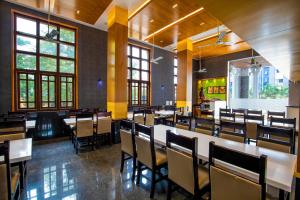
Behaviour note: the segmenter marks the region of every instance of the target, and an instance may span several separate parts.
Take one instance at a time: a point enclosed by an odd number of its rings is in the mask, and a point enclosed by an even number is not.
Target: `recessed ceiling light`
[[[80,10],[78,10],[77,9],[76,14],[80,14]]]
[[[162,43],[163,43],[163,40],[159,41]]]
[[[150,23],[153,23],[155,21],[152,19],[151,18]]]
[[[201,26],[205,24],[204,22],[201,22],[200,25]]]
[[[178,5],[179,4],[174,4],[172,7],[173,9],[177,7]]]

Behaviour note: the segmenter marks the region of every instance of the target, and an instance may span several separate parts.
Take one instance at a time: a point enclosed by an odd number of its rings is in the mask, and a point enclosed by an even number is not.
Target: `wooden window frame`
[[[40,42],[43,38],[40,34],[40,23],[48,24],[47,19],[42,18],[18,11],[12,9],[12,21],[13,25],[12,36],[12,100],[12,111],[38,111],[43,110],[45,111],[50,110],[71,109],[78,108],[78,28],[69,25],[54,21],[50,21],[50,25],[56,26],[58,31],[62,28],[74,31],[74,43],[60,41],[60,34],[57,38],[57,41],[59,41],[59,44],[56,43],[56,56],[52,55],[40,53]],[[20,91],[18,77],[18,73],[29,73],[35,75],[35,108],[21,108],[19,100],[20,100]],[[42,75],[51,76],[55,76],[55,105],[54,109],[48,106],[47,108],[42,107]],[[72,77],[73,81],[72,87],[73,91],[72,107],[61,107],[60,78],[63,77]],[[32,55],[36,56],[36,70],[17,69],[16,63],[17,53],[21,53],[27,55]],[[17,41],[16,39],[18,35],[33,38],[36,40],[36,52],[29,52],[25,51],[17,50]],[[25,19],[31,20],[35,21],[36,25],[36,35],[33,35],[20,32],[17,31],[17,18],[19,17]],[[56,59],[56,72],[40,71],[40,57],[52,58]],[[74,62],[74,74],[60,72],[60,59],[68,60]],[[74,47],[74,58],[69,58],[60,56],[60,44],[70,45],[70,46]]]
[[[130,70],[130,77],[128,79],[128,105],[129,107],[142,106],[150,106],[150,99],[151,81],[151,68],[150,57],[151,53],[149,48],[144,47],[129,43],[128,45],[130,52],[128,52],[128,61],[130,64],[128,63],[127,69]],[[132,83],[138,83],[138,103],[136,104],[132,104],[132,91],[131,89]],[[142,84],[146,84],[147,86],[147,97],[146,104],[142,104],[141,98],[142,90],[141,92]],[[132,55],[132,47],[138,48],[139,49],[140,57],[136,57]],[[133,68],[132,65],[132,59],[136,59],[139,60],[139,69]],[[139,71],[139,80],[132,79],[132,71],[135,70]],[[142,80],[142,72],[147,72],[148,74],[148,81],[146,81]],[[148,70],[143,70],[142,67],[142,61],[146,61],[148,64]],[[142,58],[142,50],[146,50],[148,53],[148,59],[146,59]]]

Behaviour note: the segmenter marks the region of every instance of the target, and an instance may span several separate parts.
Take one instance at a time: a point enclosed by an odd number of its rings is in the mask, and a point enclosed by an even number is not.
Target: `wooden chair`
[[[219,111],[219,113],[231,113],[231,109],[227,108],[220,108]]]
[[[179,186],[194,196],[194,199],[200,199],[209,189],[209,175],[208,170],[204,167],[198,164],[197,152],[198,148],[198,138],[190,138],[172,133],[169,129],[166,133],[167,137],[166,139],[167,145],[168,172],[168,188],[167,199],[170,200],[172,193],[174,190],[173,185]],[[185,153],[180,150],[184,148],[192,153]]]
[[[0,141],[12,140],[23,139],[26,137],[26,121],[24,120],[8,120],[0,122]]]
[[[195,118],[195,127],[194,131],[200,133],[208,135],[214,135],[215,129],[215,122],[213,118],[212,119],[208,118]]]
[[[213,119],[214,117],[214,110],[201,110],[200,113],[200,117],[198,118],[208,118]]]
[[[139,186],[140,178],[142,170],[148,169],[152,172],[151,181],[151,187],[150,198],[154,198],[155,187],[156,183],[166,178],[166,176],[163,176],[160,171],[161,169],[166,167],[167,165],[167,158],[165,152],[161,151],[162,150],[155,149],[154,138],[154,127],[148,127],[144,125],[136,124],[135,125],[135,135],[136,133],[135,139],[137,151],[137,163],[138,161],[137,169],[138,173],[137,174],[137,183]],[[156,178],[156,174],[160,176],[157,180]],[[144,166],[144,168],[141,167]]]
[[[234,113],[236,118],[243,119],[244,119],[245,113],[246,115],[246,110],[241,108],[237,109],[232,109],[232,113]]]
[[[258,157],[243,153],[223,147],[215,145],[214,142],[210,142],[209,147],[209,158],[210,178],[211,190],[210,195],[210,199],[217,200],[266,200],[266,172],[267,156],[263,155]],[[249,171],[258,175],[258,179],[248,179],[248,178],[236,173],[232,170],[227,167],[224,167],[215,161],[220,161],[223,163],[229,164]]]
[[[110,145],[112,144],[111,127],[112,121],[111,114],[113,113],[109,112],[99,112],[101,113],[96,113],[96,122],[95,133],[95,137],[97,140],[99,136],[104,136],[109,139],[108,140]]]
[[[245,143],[245,126],[243,123],[239,123],[227,121],[221,121],[220,125],[220,129],[219,136],[221,138],[238,142]]]
[[[280,118],[271,116],[270,119],[270,126],[278,127],[289,128],[293,128],[296,132],[296,118]]]
[[[236,120],[235,113],[232,113],[220,112],[219,116],[219,120],[222,121],[222,120],[225,121],[223,120],[227,121],[231,121],[235,122]]]
[[[248,144],[250,141],[251,140],[256,140],[257,136],[257,124],[264,125],[264,116],[262,115],[248,115],[248,114],[244,116],[245,129],[246,133],[246,137],[248,140]]]
[[[135,123],[144,124],[145,124],[145,114],[144,110],[137,110],[133,111],[133,120]]]
[[[170,116],[166,118],[165,117],[165,121],[164,119],[166,125],[175,126],[176,120],[176,114],[177,108],[174,106],[168,106],[164,109],[166,110],[170,110],[173,111],[173,114]]]
[[[191,116],[187,116],[181,115],[176,114],[176,122],[175,124],[176,128],[184,129],[186,130],[190,130],[191,128]]]
[[[246,114],[249,115],[257,115],[261,116],[262,114],[262,110],[257,110],[247,109]]]
[[[124,167],[124,162],[127,160],[132,159],[133,165],[132,180],[133,182],[135,178],[136,166],[136,160],[137,156],[135,140],[134,127],[134,123],[131,121],[126,120],[122,120],[120,124],[120,128],[121,146],[121,164],[120,171],[122,174]]]
[[[154,126],[155,124],[155,114],[151,113],[152,114],[147,114],[146,112],[145,116],[146,114],[145,119],[145,125],[148,126]]]
[[[0,198],[1,200],[5,200],[20,199],[20,173],[16,170],[12,170],[10,162],[9,153],[9,141],[5,141],[4,143],[0,143],[0,157],[4,157],[4,161],[0,161]]]
[[[280,112],[272,111],[268,111],[267,114],[268,119],[270,119],[272,115],[272,117],[282,118],[285,118],[285,112]]]
[[[271,127],[258,125],[257,128],[257,146],[258,146],[287,153],[294,153],[295,147],[295,142],[294,137],[295,139],[294,133],[294,129],[292,128],[285,128]]]
[[[92,140],[92,144],[91,148],[94,149],[94,140],[95,142],[94,135],[94,126],[93,113],[88,112],[86,113],[78,113],[76,116],[76,125],[74,131],[74,143],[76,151],[76,154],[78,154],[78,152],[80,144],[80,140],[86,140],[88,141],[87,145],[90,146],[90,140]]]

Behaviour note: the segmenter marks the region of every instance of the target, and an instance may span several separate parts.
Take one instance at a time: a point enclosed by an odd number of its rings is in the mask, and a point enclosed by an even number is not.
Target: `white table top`
[[[36,120],[28,120],[30,121],[26,121],[26,129],[28,129],[35,128],[36,122]]]
[[[155,142],[162,145],[166,145],[166,130],[170,130],[175,133],[188,137],[198,137],[198,156],[200,159],[208,161],[209,153],[209,142],[214,141],[216,145],[219,145],[245,153],[257,156],[259,156],[263,154],[267,155],[267,161],[266,180],[267,184],[286,191],[291,192],[292,183],[294,175],[296,164],[296,155],[289,154],[263,148],[247,144],[240,143],[211,136],[194,132],[163,125],[154,125],[154,134]],[[236,170],[239,172],[243,173],[243,170]],[[257,178],[254,175],[253,178]],[[247,174],[248,175],[251,177],[251,175]]]
[[[31,160],[32,154],[32,138],[28,138],[26,139],[14,140],[10,141],[10,161],[11,163],[15,163],[23,161]]]

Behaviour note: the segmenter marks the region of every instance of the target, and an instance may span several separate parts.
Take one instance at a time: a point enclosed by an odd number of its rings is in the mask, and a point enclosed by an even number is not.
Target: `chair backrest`
[[[201,110],[200,113],[200,118],[214,118],[214,110]]]
[[[96,114],[98,118],[101,117],[111,117],[112,116],[112,112],[111,111],[109,112],[96,112]]]
[[[153,113],[149,114],[146,114],[145,121],[145,125],[148,126],[154,126],[155,120],[155,114],[151,114]]]
[[[136,158],[136,148],[135,141],[134,126],[134,122],[132,121],[126,120],[122,120],[120,123],[120,128],[121,146],[121,150],[132,156],[135,156]]]
[[[145,110],[134,110],[133,113],[133,121],[137,122],[135,123],[144,124],[145,122]]]
[[[154,142],[154,126],[150,127],[143,125],[135,123],[135,135],[136,148],[138,153],[137,156],[137,160],[139,161],[151,169],[156,165],[156,156]]]
[[[111,129],[112,119],[110,116],[105,116],[107,117],[100,117],[102,118],[97,117],[96,133],[99,134],[107,133],[111,133]]]
[[[270,124],[271,126],[275,126],[280,127],[280,126],[285,127],[290,127],[296,129],[296,118],[283,118],[275,117],[271,116],[270,119]]]
[[[194,131],[208,135],[213,135],[215,130],[215,122],[213,118],[195,118],[195,129]]]
[[[241,108],[237,109],[232,109],[232,113],[235,113],[241,115],[245,115],[246,114],[246,110]]]
[[[246,137],[250,139],[256,140],[257,134],[257,124],[264,125],[264,116],[262,115],[250,115],[246,114],[244,117],[245,128],[246,132]]]
[[[10,146],[8,141],[3,142],[5,143],[0,143],[0,157],[4,157],[4,161],[0,161],[0,180],[1,184],[0,185],[0,189],[1,199],[8,200],[12,199],[11,198],[12,191],[11,184],[11,171],[9,157],[9,146]]]
[[[295,133],[293,128],[287,128],[271,127],[259,125],[257,127],[257,146],[263,147],[284,152],[287,153],[294,153],[295,147]]]
[[[166,135],[167,150],[168,168],[168,178],[178,185],[180,186],[189,192],[195,194],[199,188],[198,184],[198,167],[197,154],[198,142],[197,138],[190,138],[172,133],[170,130],[167,130]],[[183,153],[179,148],[182,147],[188,151],[187,153]]]
[[[255,110],[247,109],[247,115],[262,115],[262,110]]]
[[[181,115],[176,114],[176,127],[178,128],[187,129],[185,130],[190,130],[191,126],[191,116],[187,116]]]
[[[271,116],[276,117],[280,117],[285,118],[285,112],[270,111],[268,111],[267,116],[269,119]]]
[[[94,126],[93,113],[89,112],[86,112],[82,113],[77,113],[76,116],[76,137],[85,137],[92,136],[94,132]]]
[[[252,200],[257,199],[261,200],[265,200],[266,196],[266,180],[265,176],[266,172],[267,156],[263,155],[259,157],[247,154],[223,147],[214,144],[214,142],[210,142],[209,147],[209,163],[210,173],[211,195],[211,199],[219,200],[220,199],[226,199],[237,200],[235,199]],[[236,174],[231,170],[223,166],[216,161],[221,161],[228,164],[233,165],[259,175],[257,180],[250,180],[246,178],[239,174]]]
[[[235,122],[235,117],[236,119],[235,114],[236,113],[232,113],[220,112],[219,117],[220,120],[226,120]]]
[[[231,113],[231,109],[227,108],[220,108],[219,111],[219,113]]]
[[[245,141],[245,124],[243,123],[238,123],[234,122],[224,121],[221,120],[220,125],[220,130],[219,137],[225,139],[234,141],[244,143]]]
[[[26,131],[26,121],[24,120],[8,120],[0,122],[0,134],[3,133],[25,133]]]

